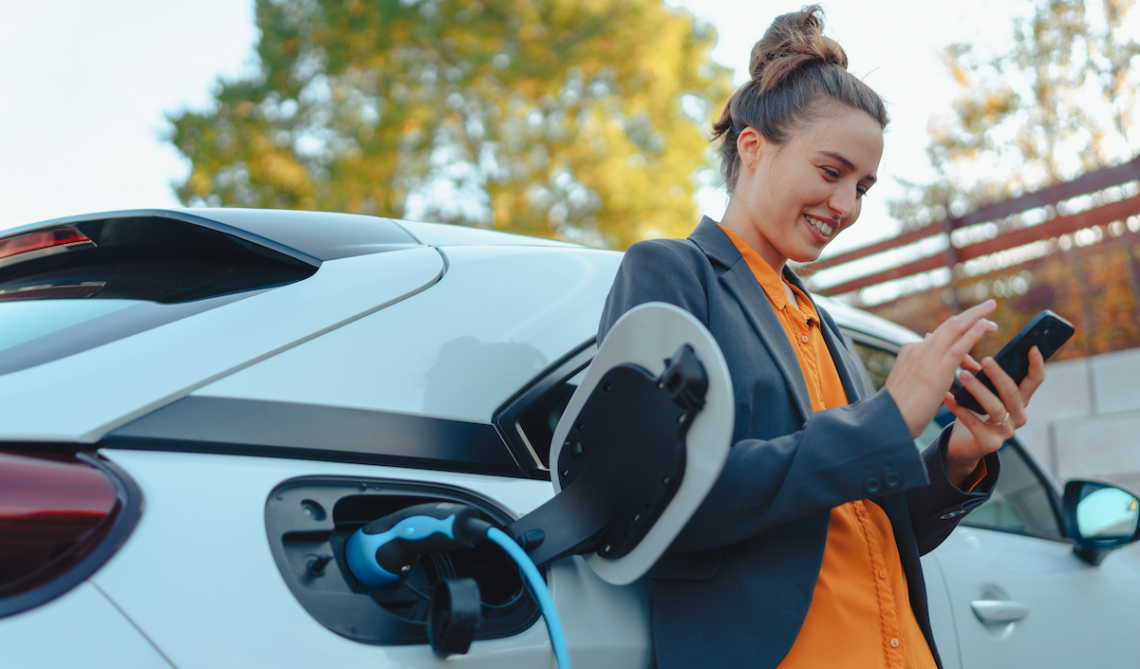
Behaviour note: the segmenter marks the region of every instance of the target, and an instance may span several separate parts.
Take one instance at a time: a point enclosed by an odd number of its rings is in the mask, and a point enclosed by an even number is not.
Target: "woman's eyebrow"
[[[853,171],[856,169],[855,165],[849,160],[841,154],[833,151],[821,151],[822,154],[830,157],[842,163],[848,170]],[[873,175],[867,175],[866,179],[873,183],[877,182],[877,177]]]

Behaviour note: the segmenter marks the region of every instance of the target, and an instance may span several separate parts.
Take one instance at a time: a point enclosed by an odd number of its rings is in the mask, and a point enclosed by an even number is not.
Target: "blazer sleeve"
[[[934,477],[941,479],[932,494],[919,493],[913,498],[920,503],[912,517],[929,535],[925,542],[937,544],[954,526],[942,518],[957,506],[981,504],[975,496],[960,500],[941,467],[936,447],[933,455],[920,454],[892,397],[884,390],[847,406],[818,412],[809,417],[800,430],[771,439],[742,438],[735,442],[713,489],[671,546],[670,553],[710,550],[734,544],[779,526],[824,512],[849,501],[925,489]],[[708,258],[693,243],[683,240],[652,240],[631,246],[620,267],[603,312],[599,330],[599,342],[622,314],[639,304],[656,301],[668,302],[688,311],[705,324],[709,325],[709,290],[721,290]]]
[[[772,439],[739,438],[730,449],[728,459],[710,493],[671,547],[671,551],[700,551],[734,544],[777,526],[819,513],[841,504],[927,483],[926,469],[893,399],[885,391],[851,405],[815,413],[795,432]],[[709,290],[722,290],[707,256],[691,242],[683,240],[653,240],[632,245],[621,263],[603,312],[599,330],[599,342],[622,314],[639,304],[655,301],[668,302],[688,311],[708,326],[709,322]],[[732,369],[735,384],[741,370]]]
[[[990,498],[1000,474],[1000,460],[997,452],[987,455],[984,459],[986,474],[970,491],[963,491],[950,482],[944,466],[945,451],[953,423],[943,429],[939,437],[921,454],[931,481],[930,485],[910,490],[908,494],[908,505],[920,555],[930,552],[944,541],[967,513],[981,505]]]

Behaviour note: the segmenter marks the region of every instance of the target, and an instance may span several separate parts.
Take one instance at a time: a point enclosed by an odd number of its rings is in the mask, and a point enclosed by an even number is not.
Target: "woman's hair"
[[[809,5],[799,11],[778,16],[752,50],[750,62],[751,81],[742,86],[730,99],[720,119],[713,126],[713,140],[723,138],[721,149],[721,168],[729,194],[734,190],[740,167],[736,138],[745,127],[752,127],[777,146],[785,144],[793,134],[826,108],[823,104],[827,100],[867,113],[885,128],[889,121],[882,98],[866,84],[847,71],[847,55],[838,43],[822,34],[824,13],[818,5]]]

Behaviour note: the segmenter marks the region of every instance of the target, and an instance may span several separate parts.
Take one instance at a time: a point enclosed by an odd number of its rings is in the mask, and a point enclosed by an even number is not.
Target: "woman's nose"
[[[841,218],[845,218],[851,216],[856,210],[858,202],[856,188],[850,188],[842,187],[837,189],[833,193],[828,202],[829,207]]]

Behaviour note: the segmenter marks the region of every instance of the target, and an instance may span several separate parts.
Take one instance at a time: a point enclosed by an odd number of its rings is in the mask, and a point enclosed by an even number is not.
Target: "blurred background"
[[[709,129],[731,92],[748,79],[748,52],[776,15],[799,8],[799,3],[721,0],[200,0],[190,5],[141,0],[4,4],[0,9],[0,189],[0,229],[73,214],[141,207],[222,206],[325,209],[488,227],[619,249],[644,238],[687,235],[703,212],[718,219],[726,203]],[[826,1],[827,32],[847,50],[851,70],[885,97],[891,117],[878,183],[865,200],[860,222],[836,240],[819,263],[799,268],[815,291],[861,306],[923,333],[964,307],[994,296],[1003,333],[1012,334],[1042,308],[1051,308],[1077,325],[1077,335],[1055,358],[1065,386],[1036,428],[1055,473],[1068,467],[1057,449],[1067,429],[1087,436],[1086,419],[1113,426],[1104,440],[1127,441],[1140,427],[1140,276],[1140,136],[1136,127],[1140,17],[1129,0]]]

